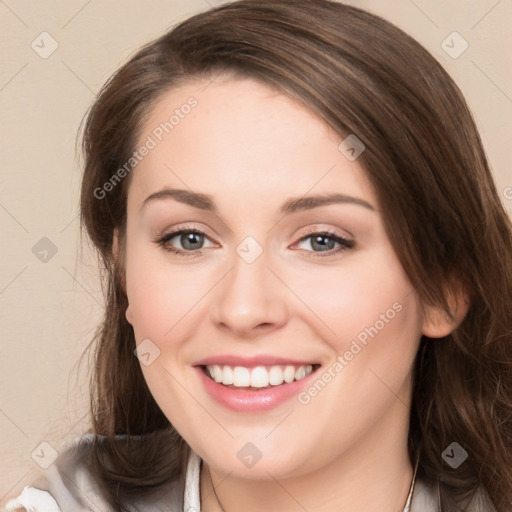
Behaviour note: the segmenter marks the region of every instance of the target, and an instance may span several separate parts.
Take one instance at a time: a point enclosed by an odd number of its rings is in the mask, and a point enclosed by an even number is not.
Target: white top
[[[78,467],[71,458],[67,463],[63,463],[60,470],[53,465],[45,473],[46,481],[51,484],[45,487],[51,491],[39,489],[33,486],[26,486],[20,495],[10,500],[0,512],[12,512],[23,506],[28,512],[104,512],[110,508],[97,493],[92,478],[84,467]],[[407,500],[403,512],[434,512],[440,510],[437,489],[426,484],[416,478],[416,467]],[[201,512],[200,491],[200,475],[202,459],[195,451],[191,450],[187,465],[185,484],[183,512]],[[144,502],[136,503],[138,511],[154,511],[157,505],[162,512],[177,512],[181,505],[181,497],[171,491],[171,493],[165,493],[162,498],[154,501],[149,499]],[[494,510],[484,499],[483,493],[478,493],[467,512],[490,512]],[[86,434],[83,438],[92,435]]]

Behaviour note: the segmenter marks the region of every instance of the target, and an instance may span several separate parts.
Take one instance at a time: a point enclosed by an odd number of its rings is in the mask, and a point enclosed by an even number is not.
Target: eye
[[[181,229],[166,234],[154,242],[163,247],[167,251],[176,254],[187,256],[197,256],[202,254],[203,245],[208,238],[204,232],[196,229]],[[176,244],[181,245],[181,248],[177,248]]]
[[[204,245],[205,241],[210,241],[210,247],[214,246],[205,233],[195,228],[190,228],[176,230],[166,234],[154,241],[165,250],[174,254],[185,256],[199,256],[203,254]],[[299,247],[300,249],[309,253],[313,253],[315,257],[320,257],[331,256],[347,250],[354,249],[356,245],[354,241],[343,237],[339,234],[327,231],[316,231],[303,236],[296,245],[304,244],[309,246],[310,248]],[[176,247],[177,244],[182,247]]]
[[[330,256],[347,250],[354,249],[356,245],[354,241],[343,237],[335,233],[324,231],[319,232],[312,232],[303,237],[299,240],[298,244],[302,243],[308,245],[312,248],[301,248],[310,253],[316,253],[314,257],[318,256],[322,257],[326,256]],[[337,249],[334,248],[337,244]]]

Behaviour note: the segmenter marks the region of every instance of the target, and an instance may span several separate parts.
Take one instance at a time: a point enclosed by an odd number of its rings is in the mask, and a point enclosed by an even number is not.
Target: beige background
[[[0,197],[1,254],[0,279],[0,328],[2,334],[0,368],[0,498],[17,492],[38,473],[37,456],[39,443],[46,442],[58,451],[64,440],[85,431],[88,409],[86,371],[77,368],[78,359],[91,338],[103,309],[95,262],[85,244],[83,254],[79,245],[77,212],[80,171],[75,152],[75,137],[80,121],[102,84],[136,49],[187,16],[210,7],[206,0],[50,1],[7,0],[0,3],[2,62],[0,73],[1,142]],[[458,82],[475,114],[505,207],[512,213],[512,175],[508,159],[511,132],[512,90],[510,84],[512,38],[508,29],[512,20],[512,1],[496,0],[355,0],[348,2],[372,10],[400,26],[430,50]],[[457,60],[449,56],[440,45],[455,30],[469,43],[469,47]],[[43,236],[51,240],[58,252],[43,263],[31,250]],[[31,47],[33,40],[40,53],[51,48],[48,36],[39,36],[45,30],[58,42],[58,49],[45,60]],[[210,0],[212,6],[225,2]]]

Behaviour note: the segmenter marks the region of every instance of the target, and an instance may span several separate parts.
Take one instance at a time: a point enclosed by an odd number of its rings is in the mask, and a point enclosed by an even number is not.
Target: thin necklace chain
[[[218,496],[216,492],[215,486],[213,482],[212,476],[210,470],[209,465],[207,465],[209,475],[213,490],[215,496],[220,507],[222,512],[225,512],[223,507]]]
[[[408,497],[406,506],[404,510],[407,509],[407,505],[409,504],[410,506],[409,500],[412,496],[414,488],[416,477],[416,475],[419,463],[419,458],[418,456],[413,474],[413,478],[411,484],[409,495]],[[225,511],[216,492],[215,486],[213,482],[213,480],[209,466],[208,464],[207,466],[208,472],[210,479],[213,491],[219,506],[220,507],[222,512],[226,512]],[[440,507],[439,510],[441,510]]]

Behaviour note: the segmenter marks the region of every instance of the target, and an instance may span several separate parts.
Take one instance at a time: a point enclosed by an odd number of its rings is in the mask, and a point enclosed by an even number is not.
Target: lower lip
[[[229,388],[216,382],[205,374],[202,367],[195,367],[204,386],[209,395],[217,402],[228,409],[238,412],[260,412],[272,409],[288,401],[299,394],[302,389],[308,384],[314,374],[316,374],[316,370],[299,380],[273,387],[254,391],[243,389],[238,390]]]

